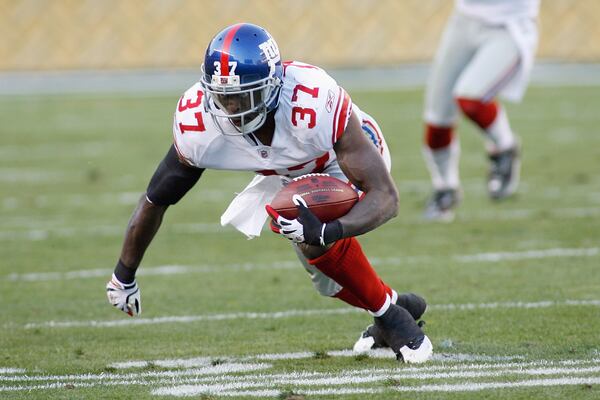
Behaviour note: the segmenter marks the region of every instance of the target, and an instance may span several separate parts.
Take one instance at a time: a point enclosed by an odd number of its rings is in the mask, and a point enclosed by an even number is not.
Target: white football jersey
[[[352,109],[352,103],[348,94],[323,70],[314,66],[294,61],[284,63],[283,83],[279,100],[279,105],[275,113],[275,132],[271,145],[267,146],[257,143],[251,135],[223,135],[204,106],[205,97],[201,85],[197,83],[187,90],[179,101],[174,117],[173,132],[175,146],[181,158],[191,165],[200,168],[253,171],[265,175],[281,175],[294,177],[309,173],[321,172],[336,159],[333,147],[346,128]],[[235,126],[230,125],[231,132],[235,133]]]
[[[458,11],[464,14],[476,17],[491,23],[504,23],[511,20],[524,17],[531,18],[537,18],[540,6],[540,0],[455,0],[455,6]]]

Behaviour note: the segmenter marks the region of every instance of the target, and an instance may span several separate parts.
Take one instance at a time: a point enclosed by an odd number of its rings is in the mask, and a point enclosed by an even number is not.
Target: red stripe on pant
[[[497,116],[498,112],[498,107],[496,102],[483,102],[477,99],[460,98],[459,96],[456,100],[460,108],[466,116],[474,122],[481,128],[485,130],[493,123]]]
[[[338,241],[324,254],[317,258],[309,260],[310,264],[315,266],[326,275],[342,286],[345,291],[340,294],[339,298],[353,305],[375,312],[379,311],[385,303],[387,296],[386,289],[381,280],[368,261],[358,241],[354,238],[347,238]]]
[[[453,138],[453,126],[435,126],[430,124],[426,124],[424,137],[425,143],[430,149],[435,150],[447,147],[451,142]]]

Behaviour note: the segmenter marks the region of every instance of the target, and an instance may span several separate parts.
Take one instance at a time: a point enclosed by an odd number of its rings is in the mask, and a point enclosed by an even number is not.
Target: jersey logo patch
[[[269,158],[270,154],[268,149],[266,148],[262,148],[257,150],[261,158],[265,159]]]
[[[327,98],[326,101],[326,109],[328,113],[331,113],[333,108],[334,98],[335,95],[334,94],[332,90],[330,89],[328,92]]]

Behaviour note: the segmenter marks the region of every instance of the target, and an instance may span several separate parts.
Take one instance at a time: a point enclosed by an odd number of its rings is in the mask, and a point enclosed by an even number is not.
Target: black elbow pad
[[[155,205],[172,205],[177,203],[198,181],[204,170],[203,168],[197,168],[184,165],[179,160],[173,144],[166,155],[157,168],[149,183],[146,193],[148,199]]]

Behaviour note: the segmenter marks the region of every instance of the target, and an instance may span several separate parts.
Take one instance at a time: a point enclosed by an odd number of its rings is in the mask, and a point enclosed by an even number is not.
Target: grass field
[[[507,106],[514,128],[522,137],[524,158],[520,195],[501,204],[488,201],[485,191],[486,162],[478,133],[467,123],[460,124],[462,152],[461,168],[465,197],[454,224],[432,224],[421,221],[422,206],[431,188],[420,151],[422,91],[351,93],[355,102],[379,120],[393,156],[393,174],[401,194],[401,215],[360,240],[381,276],[399,291],[415,291],[427,297],[426,330],[434,345],[435,359],[421,367],[398,364],[389,352],[377,352],[368,357],[352,355],[349,350],[370,317],[339,302],[316,294],[286,241],[265,230],[261,238],[249,241],[231,229],[219,226],[219,217],[235,193],[249,181],[250,174],[208,171],[186,198],[167,212],[162,228],[145,257],[138,279],[142,289],[143,315],[133,320],[107,304],[104,286],[118,257],[125,226],[155,167],[171,143],[171,118],[179,93],[150,97],[96,95],[0,97],[0,183],[2,187],[0,229],[0,398],[136,398],[156,398],[188,395],[203,399],[236,398],[322,399],[471,398],[500,399],[600,399],[600,92],[597,87],[532,88],[521,106]]]

